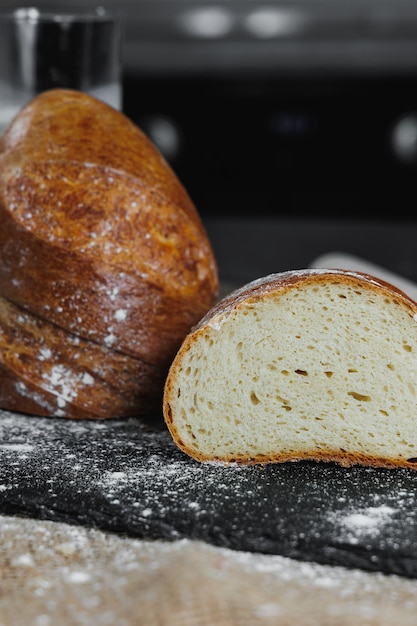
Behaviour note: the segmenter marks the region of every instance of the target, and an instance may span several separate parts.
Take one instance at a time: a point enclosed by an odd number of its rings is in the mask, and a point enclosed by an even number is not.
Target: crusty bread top
[[[105,103],[83,92],[69,89],[51,89],[40,94],[25,106],[8,126],[0,140],[0,153],[12,153],[16,163],[21,164],[22,160],[37,163],[47,161],[60,161],[77,163],[88,163],[116,170],[138,179],[145,185],[158,192],[180,207],[197,222],[201,224],[200,217],[186,190],[161,154],[143,131],[126,116]]]
[[[69,90],[56,89],[41,94],[25,107],[9,126],[0,141],[0,256],[0,294],[12,302],[66,330],[156,365],[167,367],[185,334],[216,301],[218,290],[217,265],[211,245],[198,213],[184,188],[162,156],[142,131],[124,115],[85,93]]]
[[[172,364],[165,384],[164,403],[165,420],[174,440],[182,450],[197,460],[246,463],[268,463],[307,459],[337,462],[346,466],[356,463],[373,466],[417,468],[417,304],[397,288],[373,276],[346,270],[311,269],[285,272],[264,277],[238,289],[214,306],[185,339]]]
[[[218,286],[217,266],[212,247],[197,210],[183,186],[161,154],[140,129],[122,113],[84,92],[56,89],[38,94],[11,122],[0,139],[0,407],[16,411],[72,418],[105,418],[144,414],[160,409],[164,381],[170,363],[187,332],[217,300]]]
[[[271,292],[275,295],[299,284],[319,283],[323,280],[327,282],[334,277],[336,283],[340,281],[353,284],[357,281],[367,287],[381,293],[380,289],[387,289],[389,297],[397,297],[408,307],[417,309],[417,303],[396,286],[378,277],[364,272],[337,268],[301,268],[303,269],[290,270],[266,275],[253,280],[232,291],[216,303],[199,321],[195,326],[194,330],[204,326],[219,314],[226,313],[238,306],[240,302],[248,303],[249,299],[258,299]]]

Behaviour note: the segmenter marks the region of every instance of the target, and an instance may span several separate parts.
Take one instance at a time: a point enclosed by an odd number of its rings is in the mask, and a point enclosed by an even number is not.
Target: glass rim
[[[75,5],[67,8],[58,9],[38,8],[34,6],[21,7],[5,12],[0,12],[0,21],[21,22],[27,23],[50,22],[54,22],[58,23],[67,22],[71,23],[76,22],[93,22],[120,21],[122,17],[122,12],[115,9],[110,9],[99,6],[95,8],[88,8]]]

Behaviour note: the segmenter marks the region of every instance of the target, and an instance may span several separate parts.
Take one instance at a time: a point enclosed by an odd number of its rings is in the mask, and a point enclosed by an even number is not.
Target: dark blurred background
[[[115,0],[101,5],[121,12],[124,20],[123,111],[141,126],[168,159],[203,215],[254,215],[359,217],[380,216],[414,216],[417,163],[417,2],[404,0],[287,0]],[[68,2],[36,2],[39,8],[65,8]],[[97,2],[77,0],[71,7],[97,7]],[[2,0],[2,10],[25,5],[14,1]]]

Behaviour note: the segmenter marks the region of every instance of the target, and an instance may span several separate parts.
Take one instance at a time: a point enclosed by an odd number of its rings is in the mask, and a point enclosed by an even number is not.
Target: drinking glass
[[[100,8],[88,10],[49,11],[31,7],[0,14],[0,133],[25,104],[42,91],[54,88],[67,88],[85,91],[120,110],[122,106],[121,74],[122,70],[122,19],[119,13]]]

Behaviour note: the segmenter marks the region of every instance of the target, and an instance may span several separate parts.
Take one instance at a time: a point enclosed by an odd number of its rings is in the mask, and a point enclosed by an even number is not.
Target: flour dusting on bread
[[[218,284],[216,260],[200,216],[186,190],[156,147],[136,125],[120,112],[82,92],[56,88],[37,95],[12,121],[0,138],[0,407],[25,413],[72,418],[108,418],[160,412],[163,384],[169,365],[186,333],[217,300]]]

